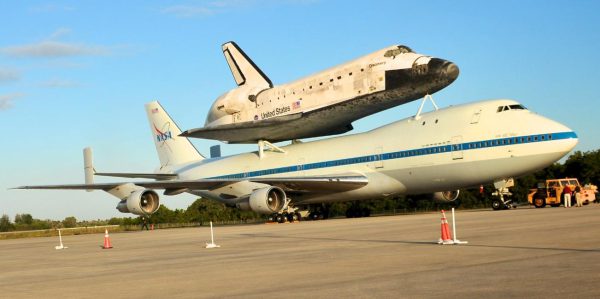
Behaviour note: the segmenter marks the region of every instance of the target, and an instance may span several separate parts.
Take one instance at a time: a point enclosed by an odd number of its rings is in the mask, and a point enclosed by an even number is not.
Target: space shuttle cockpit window
[[[413,53],[413,51],[408,47],[401,45],[386,51],[384,55],[384,57],[391,57],[395,58],[397,56],[401,54],[409,53]]]

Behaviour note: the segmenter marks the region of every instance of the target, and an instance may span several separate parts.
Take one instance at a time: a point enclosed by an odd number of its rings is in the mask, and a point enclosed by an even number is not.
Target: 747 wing
[[[187,180],[175,180],[153,181],[103,183],[87,184],[46,185],[28,186],[21,186],[13,189],[44,189],[87,190],[102,190],[107,191],[122,185],[130,183],[142,187],[150,189],[156,189],[175,190],[179,189],[198,190],[211,190],[232,184],[245,181],[266,184],[279,187],[285,191],[298,192],[313,192],[317,193],[326,192],[339,192],[348,191],[360,188],[368,184],[368,178],[364,175],[350,173],[352,174],[345,174],[325,176],[281,177],[266,177],[231,179],[209,179]]]

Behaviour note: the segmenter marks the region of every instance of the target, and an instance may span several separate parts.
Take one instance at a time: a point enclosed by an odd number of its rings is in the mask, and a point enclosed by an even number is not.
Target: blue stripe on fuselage
[[[576,132],[560,132],[558,133],[540,134],[523,136],[492,139],[456,144],[452,144],[428,147],[424,148],[377,154],[319,162],[261,170],[212,177],[210,179],[237,179],[284,173],[341,166],[348,165],[365,163],[377,161],[399,159],[421,156],[471,150],[521,144],[544,142],[556,140],[577,138]]]

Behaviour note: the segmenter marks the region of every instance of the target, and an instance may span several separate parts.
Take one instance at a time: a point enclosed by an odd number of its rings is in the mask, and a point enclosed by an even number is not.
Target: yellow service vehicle
[[[579,187],[579,192],[584,204],[588,204],[596,200],[597,187],[593,185],[588,184],[584,186],[581,186],[576,178],[566,178],[562,179],[552,179],[546,180],[545,184],[542,182],[538,184],[538,189],[530,189],[530,193],[528,195],[528,202],[538,208],[542,208],[548,205],[553,207],[557,207],[563,204],[564,197],[563,196],[563,191],[567,184],[574,193],[577,187]],[[575,196],[573,196],[571,200],[575,201]]]

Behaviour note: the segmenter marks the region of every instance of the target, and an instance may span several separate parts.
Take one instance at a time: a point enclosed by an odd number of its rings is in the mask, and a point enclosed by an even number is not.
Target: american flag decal
[[[301,101],[299,100],[292,103],[292,109],[299,109],[301,106]]]

